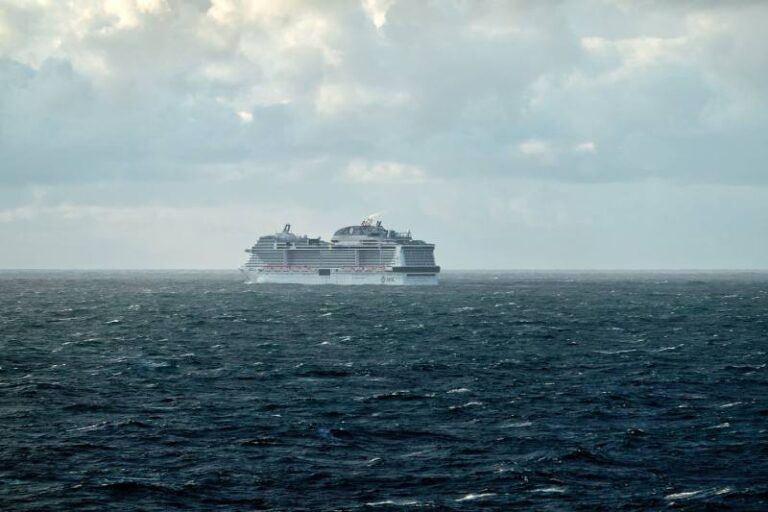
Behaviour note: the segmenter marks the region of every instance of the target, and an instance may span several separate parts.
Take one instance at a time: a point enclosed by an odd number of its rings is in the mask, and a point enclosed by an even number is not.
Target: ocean
[[[0,511],[220,510],[634,510],[768,510],[768,273],[619,273],[445,272],[440,286],[420,288],[246,285],[236,272],[82,272],[0,271]]]

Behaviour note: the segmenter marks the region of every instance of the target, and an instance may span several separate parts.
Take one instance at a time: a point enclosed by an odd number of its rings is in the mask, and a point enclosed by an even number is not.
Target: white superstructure
[[[251,256],[241,270],[251,283],[336,284],[343,285],[366,284],[395,285],[437,285],[440,267],[435,264],[434,245],[412,238],[410,232],[398,232],[386,229],[370,216],[357,226],[347,226],[336,231],[330,241],[292,234],[290,224],[286,224],[282,232],[260,237],[252,247],[246,251]]]

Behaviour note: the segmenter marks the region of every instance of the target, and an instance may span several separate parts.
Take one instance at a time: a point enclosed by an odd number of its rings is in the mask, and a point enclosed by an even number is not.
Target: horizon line
[[[768,272],[768,267],[742,268],[689,267],[685,268],[622,268],[618,267],[612,268],[554,268],[550,267],[534,268],[447,268],[441,267],[441,273],[446,272],[452,273],[457,272]],[[33,272],[37,271],[56,272],[81,271],[106,272],[110,271],[131,272],[202,272],[207,271],[222,272],[227,271],[238,272],[240,268],[224,267],[176,267],[172,268],[168,267],[77,267],[65,268],[43,267],[36,268],[26,267],[0,267],[0,272]]]

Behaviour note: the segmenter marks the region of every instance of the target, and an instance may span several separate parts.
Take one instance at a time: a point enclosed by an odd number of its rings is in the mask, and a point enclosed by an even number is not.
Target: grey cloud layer
[[[241,164],[254,168],[324,158],[334,160],[326,172],[337,172],[352,160],[397,161],[425,168],[431,176],[458,177],[469,169],[483,174],[563,180],[618,181],[654,177],[692,182],[765,183],[766,174],[758,163],[766,158],[768,67],[768,41],[761,27],[768,17],[765,3],[659,4],[612,2],[517,3],[513,2],[292,2],[117,0],[109,2],[37,4],[11,1],[0,10],[0,99],[4,168],[0,177],[6,183],[38,183],[124,179],[194,179],[221,165]],[[524,151],[532,142],[540,144],[538,151]]]

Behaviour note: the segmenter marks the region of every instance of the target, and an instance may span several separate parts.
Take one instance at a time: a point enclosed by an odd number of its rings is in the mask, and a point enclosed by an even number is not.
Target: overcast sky
[[[245,260],[244,248],[290,221],[295,232],[328,238],[337,227],[357,223],[370,212],[383,212],[384,225],[437,243],[437,261],[445,268],[768,268],[768,1],[652,1],[596,0],[530,2],[457,0],[268,1],[246,0],[0,0],[0,268],[235,268]]]

